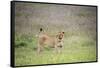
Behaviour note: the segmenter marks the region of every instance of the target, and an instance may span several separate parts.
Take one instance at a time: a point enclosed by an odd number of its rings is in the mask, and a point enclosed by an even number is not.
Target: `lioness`
[[[40,32],[38,38],[38,53],[42,50],[45,45],[50,45],[48,46],[53,47],[57,50],[59,49],[57,48],[62,48],[63,44],[64,32],[60,32],[54,36],[51,36],[45,33],[42,28],[40,28]]]

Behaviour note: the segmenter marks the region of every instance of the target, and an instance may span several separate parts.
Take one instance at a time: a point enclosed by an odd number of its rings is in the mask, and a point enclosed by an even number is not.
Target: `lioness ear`
[[[41,29],[40,27],[40,31],[43,31],[42,27]]]
[[[66,32],[61,32],[64,34]]]

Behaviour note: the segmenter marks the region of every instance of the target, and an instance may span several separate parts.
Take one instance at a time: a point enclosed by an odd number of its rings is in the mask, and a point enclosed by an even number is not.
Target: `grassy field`
[[[52,4],[43,4],[25,3],[18,3],[18,1],[15,5],[15,64],[16,66],[29,65],[33,65],[48,64],[65,63],[82,62],[96,61],[96,7],[82,6],[56,5],[56,6]],[[51,35],[55,35],[56,34],[60,31],[65,31],[64,42],[63,48],[61,48],[61,52],[60,53],[56,53],[54,49],[54,48],[45,47],[41,54],[37,54],[37,42],[38,38],[35,36],[39,34],[39,29],[42,28],[43,28],[45,32],[46,32]]]
[[[95,41],[87,36],[85,35],[73,35],[69,36],[66,36],[64,40],[64,45],[62,49],[61,48],[61,53],[56,53],[54,49],[47,47],[46,46],[41,54],[38,54],[36,49],[37,45],[37,38],[35,37],[27,37],[27,36],[19,38],[19,40],[17,37],[16,41],[15,54],[15,61],[16,65],[32,65],[45,64],[49,64],[64,63],[80,62],[96,61],[96,41]]]

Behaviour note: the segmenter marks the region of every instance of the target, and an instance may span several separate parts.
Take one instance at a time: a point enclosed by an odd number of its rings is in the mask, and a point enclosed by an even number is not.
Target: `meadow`
[[[39,54],[37,52],[37,38],[33,36],[34,37],[23,36],[25,37],[20,36],[22,37],[17,37],[16,41],[15,50],[15,59],[16,65],[20,66],[23,65],[35,65],[46,64],[50,64],[65,63],[81,62],[97,61],[96,60],[96,42],[92,39],[85,35],[69,35],[71,36],[65,37],[64,41],[64,45],[62,49],[61,47],[61,52],[59,53],[55,53],[57,52],[53,49],[48,47],[45,47],[43,51]],[[67,34],[65,35],[67,36]]]
[[[52,4],[51,5],[45,4],[44,5],[40,4],[26,3],[16,3],[15,6],[15,11],[16,9],[15,16],[15,43],[14,48],[15,46],[15,64],[16,66],[33,65],[49,64],[66,63],[84,62],[90,62],[95,61],[97,60],[96,45],[97,40],[96,35],[96,7],[92,7],[76,6],[67,6],[63,5],[63,6],[56,5],[56,6]],[[39,34],[39,29],[42,28],[49,34],[52,35],[54,35],[58,33],[56,32],[63,31],[65,32],[64,40],[64,44],[62,48],[60,53],[56,53],[54,48],[50,48],[47,46],[45,46],[43,51],[39,54],[37,52],[37,45],[38,37],[35,36]]]

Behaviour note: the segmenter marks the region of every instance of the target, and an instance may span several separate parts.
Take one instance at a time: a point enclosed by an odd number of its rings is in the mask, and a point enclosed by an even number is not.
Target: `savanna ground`
[[[16,9],[15,16],[15,54],[15,64],[16,66],[31,65],[49,64],[65,63],[82,62],[96,61],[96,7],[72,6],[65,5],[61,6],[57,5],[56,6],[52,4],[40,4],[26,3],[22,3],[16,2],[15,5],[15,11]],[[40,54],[37,54],[37,45],[38,37],[35,36],[39,34],[39,29],[42,28],[48,33],[48,34],[53,35],[57,34],[59,31],[64,31],[65,33],[63,49],[62,47],[60,53],[56,53],[54,49],[55,48],[49,48],[47,45],[44,49]]]

